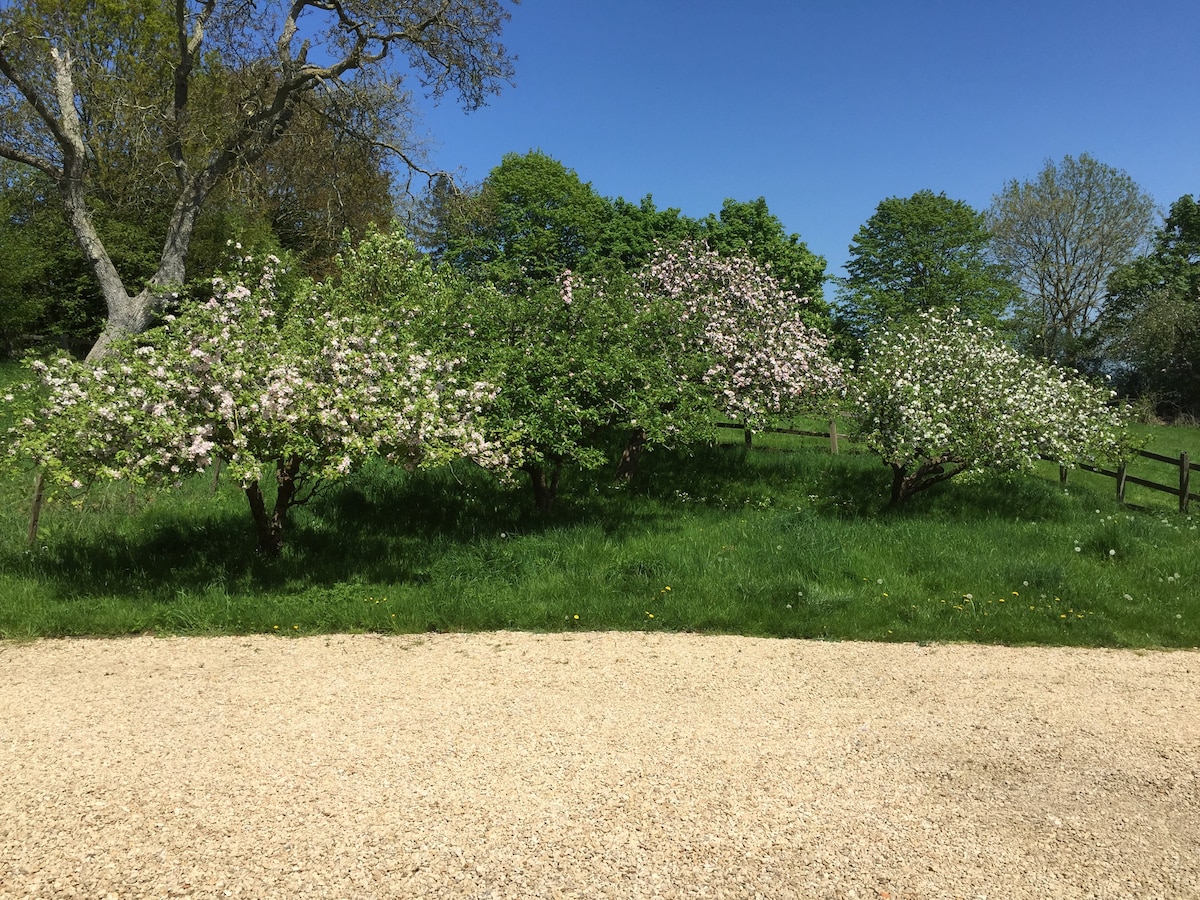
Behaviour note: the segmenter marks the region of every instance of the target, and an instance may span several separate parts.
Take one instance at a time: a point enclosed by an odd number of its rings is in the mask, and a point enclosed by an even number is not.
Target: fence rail
[[[839,439],[850,438],[854,436],[837,431],[836,422],[831,419],[829,430],[824,432],[787,428],[763,428],[759,433],[792,435],[827,438],[830,442],[831,453],[836,455],[839,451]],[[745,435],[745,442],[747,446],[752,446],[752,432],[746,429],[744,423],[714,422],[714,427],[738,430],[742,430]]]
[[[1122,463],[1116,471],[1088,465],[1079,465],[1080,469],[1116,479],[1116,490],[1118,502],[1125,502],[1125,490],[1128,482],[1150,489],[1174,495],[1178,498],[1180,512],[1187,512],[1191,499],[1200,500],[1200,496],[1190,491],[1190,473],[1194,470],[1200,471],[1200,465],[1191,462],[1187,452],[1181,452],[1177,459],[1148,451],[1140,450],[1134,452],[1137,456],[1176,467],[1178,474],[1178,482],[1176,486],[1167,485],[1127,474],[1127,463]],[[1066,479],[1064,469],[1060,466],[1060,480],[1065,483]]]
[[[1128,474],[1124,463],[1115,470],[1080,463],[1079,469],[1115,479],[1118,502],[1124,503],[1127,483],[1174,495],[1179,499],[1179,512],[1187,512],[1191,500],[1200,501],[1200,495],[1190,491],[1190,471],[1200,471],[1200,463],[1191,462],[1187,451],[1181,452],[1177,458],[1139,449],[1136,456],[1175,467],[1178,472],[1178,483],[1175,487]],[[830,431],[823,432],[786,428],[764,428],[761,433],[780,434],[825,438],[830,441],[831,453],[837,454],[839,438],[849,438],[853,436],[837,432],[836,422],[830,421]],[[713,423],[718,428],[744,430],[746,446],[752,445],[752,433],[741,423],[727,423]],[[1060,482],[1066,484],[1068,468],[1060,465]],[[1057,462],[1049,457],[1042,457],[1046,461]]]

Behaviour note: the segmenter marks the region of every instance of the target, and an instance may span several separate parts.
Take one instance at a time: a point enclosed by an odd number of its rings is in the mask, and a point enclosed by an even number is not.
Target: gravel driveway
[[[497,633],[469,635],[121,639],[0,643],[0,897],[452,897],[1085,898],[1200,898],[1200,653],[818,642],[627,633],[542,635]]]

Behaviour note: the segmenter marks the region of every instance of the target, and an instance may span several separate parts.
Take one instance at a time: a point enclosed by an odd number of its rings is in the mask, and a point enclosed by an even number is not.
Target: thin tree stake
[[[35,477],[30,523],[28,533],[28,542],[31,547],[36,544],[38,533],[41,510],[44,502],[44,473],[40,468]]]

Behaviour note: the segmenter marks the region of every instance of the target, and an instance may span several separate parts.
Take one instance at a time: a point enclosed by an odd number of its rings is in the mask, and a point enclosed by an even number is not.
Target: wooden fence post
[[[1068,478],[1068,467],[1064,465],[1059,465],[1059,472],[1060,484],[1066,485]]]
[[[1123,461],[1118,468],[1116,479],[1117,502],[1124,503],[1126,482],[1126,465]]]
[[[830,439],[831,455],[838,455],[838,435],[836,423],[836,419],[830,419]]]
[[[222,460],[220,457],[216,457],[213,467],[213,475],[211,483],[210,493],[215,494],[218,489],[222,466]]]
[[[28,535],[28,542],[31,547],[36,544],[39,526],[40,515],[44,501],[44,473],[40,469],[35,477],[33,497]]]
[[[1186,451],[1180,452],[1179,495],[1179,508],[1181,513],[1186,513],[1188,509],[1189,499],[1190,465],[1189,455]]]
[[[744,443],[747,448],[752,447],[753,438],[753,434],[749,426],[747,424],[744,428]]]

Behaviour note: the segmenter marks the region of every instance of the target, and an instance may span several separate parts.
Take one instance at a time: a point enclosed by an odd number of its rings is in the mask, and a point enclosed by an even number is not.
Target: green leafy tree
[[[983,216],[964,202],[924,189],[906,198],[894,197],[883,200],[853,238],[841,291],[841,319],[846,330],[861,342],[874,332],[924,312],[957,308],[962,316],[995,324],[1018,295],[1018,290],[1003,268],[991,261],[988,255],[989,236]]]
[[[1155,211],[1154,202],[1127,173],[1101,163],[1084,153],[1077,158],[1066,156],[1059,164],[1049,160],[1035,180],[1011,181],[995,196],[987,217],[994,255],[1014,273],[1022,290],[1015,321],[1022,344],[1041,357],[1074,366],[1082,357],[1086,342],[1105,302],[1107,279],[1141,250],[1151,234]]]
[[[606,271],[635,272],[648,263],[660,248],[673,248],[688,240],[699,239],[702,223],[683,215],[678,208],[658,209],[651,195],[647,195],[639,203],[635,204],[620,197],[610,202],[610,211],[591,260],[594,267]]]
[[[725,257],[741,256],[753,259],[765,267],[783,290],[809,300],[804,309],[805,322],[816,327],[827,328],[829,324],[829,309],[824,299],[823,286],[825,280],[826,260],[810,251],[798,234],[786,232],[782,222],[770,212],[764,197],[751,202],[741,202],[726,198],[719,214],[711,214],[701,221],[698,236],[713,250]]]
[[[1157,230],[1152,251],[1118,268],[1107,281],[1108,299],[1099,324],[1101,353],[1117,367],[1119,381],[1129,393],[1149,396],[1158,402],[1161,412],[1200,415],[1200,205],[1195,196],[1185,195],[1173,203],[1163,225]]]
[[[3,189],[0,193],[0,257],[4,262],[0,269],[0,338],[10,354],[16,352],[24,338],[42,330],[53,317],[53,292],[50,286],[57,272],[53,254],[45,252],[46,247],[70,242],[70,237],[54,204],[53,186],[44,178],[3,165]]]
[[[395,216],[392,175],[386,153],[365,136],[345,132],[312,109],[304,109],[291,127],[259,161],[235,173],[216,189],[198,219],[187,268],[205,278],[220,268],[228,238],[238,238],[245,245],[287,251],[311,277],[321,278],[332,272],[336,255],[360,241],[372,227],[387,227]]]
[[[507,294],[525,293],[555,284],[563,272],[588,270],[611,212],[607,201],[573,171],[539,150],[524,154],[508,153],[471,196],[440,196],[442,218],[430,240],[436,257],[473,279],[490,282]]]
[[[644,349],[651,328],[633,305],[629,292],[612,284],[612,290],[578,282],[570,272],[549,283],[508,291],[422,259],[412,244],[398,234],[375,233],[345,256],[332,290],[341,309],[376,308],[408,329],[421,346],[440,356],[463,359],[463,374],[500,387],[480,424],[489,442],[502,450],[508,467],[528,474],[536,508],[545,513],[554,506],[564,471],[569,467],[594,469],[610,459],[614,429],[646,415],[662,391],[675,389],[660,358]]]
[[[56,184],[66,219],[106,300],[106,328],[90,354],[99,358],[113,340],[147,329],[160,307],[185,280],[189,248],[201,209],[223,181],[263,159],[307,109],[348,132],[366,136],[408,165],[421,166],[396,111],[410,108],[406,79],[416,80],[435,99],[453,90],[468,109],[479,106],[513,71],[498,37],[508,14],[500,0],[408,0],[400,4],[375,0],[347,3],[303,0],[254,8],[211,0],[31,0],[0,9],[0,156],[42,172]],[[96,215],[97,188],[128,203],[163,191],[172,199],[166,220],[155,224],[159,239],[154,270],[147,279],[127,280],[115,264]]]
[[[35,336],[73,347],[89,348],[99,333],[105,310],[103,298],[65,220],[54,183],[42,173],[0,160],[0,260],[0,334],[13,351],[21,342]],[[96,226],[104,231],[114,266],[127,278],[147,277],[153,270],[157,238],[139,214],[96,202]]]

